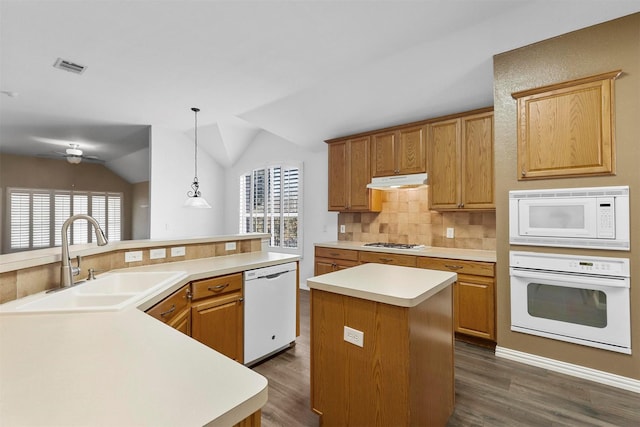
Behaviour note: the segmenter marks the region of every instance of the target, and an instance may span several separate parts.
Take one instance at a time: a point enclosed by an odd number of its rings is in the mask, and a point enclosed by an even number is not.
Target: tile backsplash
[[[466,249],[496,250],[495,228],[496,230],[495,211],[475,212],[441,212],[428,210],[428,190],[425,186],[419,188],[387,190],[382,192],[382,211],[378,213],[339,213],[338,225],[344,225],[346,233],[338,233],[338,239],[348,241],[381,242],[421,244],[429,246]],[[454,238],[445,238],[447,228],[454,228]]]

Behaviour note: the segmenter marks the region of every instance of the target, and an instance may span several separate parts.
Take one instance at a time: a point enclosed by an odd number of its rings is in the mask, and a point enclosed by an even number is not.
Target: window
[[[302,165],[280,165],[256,169],[249,173],[243,174],[240,178],[240,224],[239,229],[240,233],[256,232],[271,234],[269,246],[297,253],[301,253],[302,215],[302,196],[301,192],[302,184]]]
[[[9,188],[8,195],[9,251],[15,251],[51,247],[61,245],[61,231],[64,221],[73,214],[87,214],[93,216],[105,232],[110,241],[121,241],[122,217],[122,194],[118,193],[66,191],[62,190]],[[86,220],[77,220],[71,225],[69,233],[69,244],[79,244],[93,242],[94,234]]]

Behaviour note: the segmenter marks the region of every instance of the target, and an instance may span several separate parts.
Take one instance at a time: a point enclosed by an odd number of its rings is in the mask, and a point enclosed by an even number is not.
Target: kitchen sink
[[[88,312],[95,311],[117,311],[143,300],[155,292],[185,277],[187,273],[180,271],[176,272],[122,272],[106,273],[95,279],[77,284],[69,288],[49,293],[43,293],[5,304],[0,308],[0,312],[17,314],[24,313]]]

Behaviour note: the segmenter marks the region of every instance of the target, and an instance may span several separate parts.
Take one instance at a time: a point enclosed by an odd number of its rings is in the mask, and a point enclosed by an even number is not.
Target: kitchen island
[[[323,425],[409,426],[414,425],[444,426],[453,411],[454,399],[452,286],[458,275],[449,272],[370,263],[310,278],[307,283],[311,291],[311,403],[313,411],[320,414]]]

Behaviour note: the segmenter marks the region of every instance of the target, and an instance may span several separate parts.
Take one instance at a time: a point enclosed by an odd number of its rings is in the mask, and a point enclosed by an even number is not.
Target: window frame
[[[303,251],[303,192],[304,182],[303,175],[304,171],[302,162],[290,161],[284,162],[273,162],[253,168],[238,175],[239,195],[238,206],[239,210],[238,215],[238,229],[240,234],[259,233],[270,234],[269,242],[268,246],[270,251],[298,255],[302,255]],[[297,247],[293,248],[283,246],[285,239],[285,221],[283,220],[287,215],[284,210],[285,197],[282,197],[283,189],[280,190],[280,206],[279,210],[280,246],[271,246],[275,235],[269,232],[254,231],[254,222],[250,220],[251,231],[246,231],[246,219],[254,217],[253,209],[254,203],[254,173],[261,170],[265,171],[265,177],[272,174],[272,170],[279,167],[282,172],[289,169],[297,169],[297,194],[296,233]],[[245,212],[246,199],[244,197],[246,187],[245,178],[248,174],[251,178],[250,187],[250,200],[249,204],[250,208],[249,212]],[[265,221],[269,218],[268,212],[266,211],[262,214]],[[263,203],[266,207],[272,200],[268,200]],[[284,180],[283,176],[280,181]]]
[[[7,187],[5,197],[6,206],[5,213],[5,230],[3,238],[4,253],[11,253],[41,249],[60,247],[60,231],[62,224],[73,212],[74,196],[86,197],[87,208],[86,213],[91,216],[93,212],[93,197],[104,197],[105,203],[105,219],[101,226],[107,235],[107,238],[113,241],[121,241],[124,228],[124,193],[113,191],[101,191],[83,190],[81,191],[39,188]],[[12,196],[17,193],[29,193],[29,211],[28,238],[28,246],[20,247],[13,247],[12,212]],[[48,195],[49,201],[49,215],[48,219],[49,229],[49,242],[47,246],[34,246],[34,221],[33,200],[34,194]],[[87,221],[76,221],[70,228],[70,244],[83,244],[95,242],[95,237]],[[115,229],[117,236],[109,236],[109,200],[114,198],[118,199],[119,226]],[[69,214],[60,222],[60,215],[56,215],[59,205],[55,202],[62,200],[65,195],[68,199],[67,203]],[[73,230],[83,226],[87,228],[83,231],[77,230],[82,234],[87,236],[87,242],[74,243]]]

